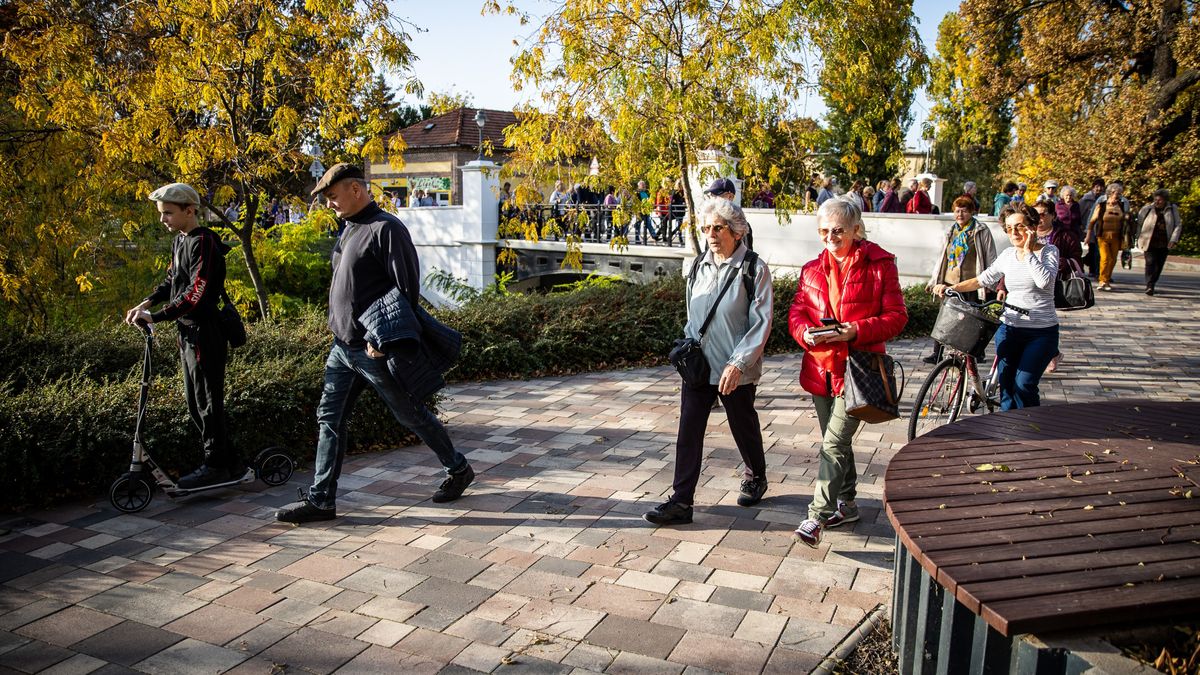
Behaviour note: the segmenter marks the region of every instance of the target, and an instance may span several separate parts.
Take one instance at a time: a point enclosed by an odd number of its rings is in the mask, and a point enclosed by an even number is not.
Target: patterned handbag
[[[901,386],[897,390],[894,370],[896,361],[887,354],[860,350],[850,350],[847,361],[843,392],[847,414],[868,423],[883,423],[898,418],[900,396],[904,386],[904,372],[901,366]]]

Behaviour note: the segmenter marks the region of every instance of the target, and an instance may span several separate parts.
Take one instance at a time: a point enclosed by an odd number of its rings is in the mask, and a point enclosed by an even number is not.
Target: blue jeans
[[[653,226],[651,217],[648,213],[639,216],[635,216],[635,232],[637,241],[644,242],[651,238],[658,239],[658,233]]]
[[[467,459],[455,449],[444,427],[434,414],[420,401],[414,401],[407,391],[402,389],[388,370],[386,358],[375,359],[368,356],[364,348],[351,348],[336,341],[330,352],[325,368],[323,393],[317,412],[319,435],[314,468],[314,481],[308,496],[309,501],[320,508],[335,508],[337,485],[347,447],[349,419],[355,402],[368,383],[377,392],[399,423],[408,428],[433,450],[448,473],[458,473],[467,467]]]
[[[1040,406],[1038,386],[1040,378],[1051,361],[1058,352],[1059,325],[1042,328],[1028,328],[1014,327],[1004,324],[999,329],[995,337],[1001,410],[1007,410]]]

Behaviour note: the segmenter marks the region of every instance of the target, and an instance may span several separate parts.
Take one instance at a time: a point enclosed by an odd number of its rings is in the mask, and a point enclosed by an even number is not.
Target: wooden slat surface
[[[886,470],[885,491],[886,512],[901,541],[921,566],[968,608],[1005,636],[1072,626],[1118,624],[1145,617],[1167,617],[1182,614],[1200,615],[1200,403],[1131,401],[1052,406],[971,417],[917,439],[898,452]],[[989,463],[993,470],[976,470]]]

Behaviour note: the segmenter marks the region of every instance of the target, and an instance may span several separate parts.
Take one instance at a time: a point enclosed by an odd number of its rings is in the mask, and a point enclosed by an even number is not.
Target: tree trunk
[[[231,222],[225,215],[223,210],[216,208],[213,204],[202,198],[203,204],[233,231],[241,244],[244,259],[260,309],[260,316],[264,319],[270,319],[270,307],[266,291],[252,246],[253,231],[258,209],[258,201],[256,197],[243,191],[243,196],[245,200],[245,212],[241,223]]]
[[[242,246],[243,256],[259,306],[261,319],[270,320],[270,304],[253,249],[252,244],[254,225],[257,219],[258,209],[258,197],[251,195],[246,195],[246,203],[245,214],[241,225],[233,228]]]
[[[683,194],[686,206],[685,228],[690,249],[693,255],[700,255],[700,247],[697,235],[696,212],[689,176],[689,164],[683,139],[676,139],[677,163],[683,186]]]

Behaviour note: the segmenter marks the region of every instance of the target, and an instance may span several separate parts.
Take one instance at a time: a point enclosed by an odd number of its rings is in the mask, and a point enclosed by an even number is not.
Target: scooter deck
[[[175,485],[161,485],[165,495],[171,498],[180,497],[216,489],[254,482],[257,477],[254,469],[248,467],[243,475],[238,479],[190,489],[179,488]]]

